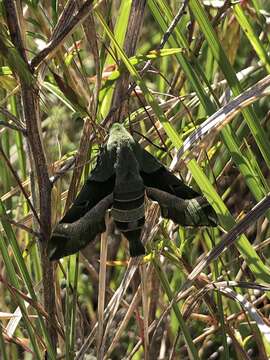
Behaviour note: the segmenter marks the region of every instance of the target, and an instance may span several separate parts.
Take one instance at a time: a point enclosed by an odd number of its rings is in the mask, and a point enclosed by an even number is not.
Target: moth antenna
[[[159,137],[161,142],[164,146],[166,149],[167,147],[158,129],[158,128],[152,118],[147,109],[145,105],[142,101],[138,94],[137,93],[135,88],[134,91],[134,92],[136,96],[138,99],[138,100],[144,109],[149,118],[150,122],[151,120],[152,125],[155,129],[155,130],[157,133]]]
[[[133,131],[133,132],[139,135],[152,145],[158,149],[164,152],[168,152],[168,148],[164,146],[165,147],[159,146],[153,142],[147,137],[138,131],[134,130]]]

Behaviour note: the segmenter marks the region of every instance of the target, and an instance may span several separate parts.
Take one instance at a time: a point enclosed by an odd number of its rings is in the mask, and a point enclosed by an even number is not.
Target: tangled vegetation
[[[213,359],[268,359],[270,355],[269,293],[270,288],[269,211],[270,128],[269,123],[270,67],[270,3],[265,0],[218,1],[194,0],[80,0],[74,1],[0,0],[0,234],[0,358],[5,359]],[[47,253],[47,244],[54,228],[72,203],[95,164],[100,147],[106,142],[109,129],[114,122],[121,122],[137,141],[187,184],[204,195],[217,214],[219,227],[182,227],[162,218],[158,204],[147,200],[147,215],[142,238],[146,248],[146,256],[130,258],[127,240],[116,231],[113,223],[108,223],[106,231],[79,253],[50,263]]]

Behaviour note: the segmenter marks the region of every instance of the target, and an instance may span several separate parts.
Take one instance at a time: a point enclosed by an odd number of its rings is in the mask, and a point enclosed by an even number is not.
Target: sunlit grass
[[[172,0],[148,0],[144,10],[142,1],[133,12],[133,1],[53,2],[22,2],[22,8],[17,8],[17,16],[25,51],[12,45],[11,24],[5,14],[9,0],[1,2],[0,61],[0,218],[1,222],[0,245],[0,357],[4,359],[43,359],[46,352],[49,358],[82,359],[88,353],[100,359],[207,359],[215,355],[221,359],[266,359],[270,356],[269,321],[269,211],[237,238],[234,245],[225,251],[191,282],[186,282],[188,276],[199,262],[207,258],[207,253],[224,240],[223,236],[268,194],[270,160],[268,87],[250,99],[252,105],[238,104],[233,116],[216,126],[210,135],[198,137],[195,144],[178,159],[177,152],[184,142],[217,111],[269,75],[269,32],[270,6],[267,1],[257,0],[228,5],[229,2],[190,0],[163,47],[159,45],[182,5]],[[42,152],[46,155],[47,175],[53,182],[51,224],[55,226],[93,168],[100,148],[105,143],[110,125],[116,121],[121,122],[146,149],[174,171],[188,184],[202,193],[212,205],[218,215],[219,227],[214,229],[198,228],[178,228],[172,223],[159,218],[158,205],[149,203],[143,238],[146,242],[147,255],[142,259],[129,259],[128,243],[118,235],[107,233],[76,255],[64,259],[54,265],[53,286],[42,289],[42,280],[47,269],[43,240],[48,234],[40,234],[40,219],[43,203],[36,164],[35,141],[40,135]],[[38,133],[33,136],[24,117],[27,91],[38,97],[37,110]],[[50,302],[54,307],[56,318],[52,319],[46,306]],[[74,16],[78,17],[71,32],[68,27]],[[49,51],[44,59],[43,47]],[[28,66],[23,56],[34,66]],[[147,71],[142,69],[149,60]],[[134,90],[128,92],[129,84]],[[57,341],[57,355],[54,347]]]

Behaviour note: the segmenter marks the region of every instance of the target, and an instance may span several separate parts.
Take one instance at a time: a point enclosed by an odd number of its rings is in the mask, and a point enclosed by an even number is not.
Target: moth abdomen
[[[126,198],[125,200],[117,198],[114,197],[113,206],[111,210],[111,213],[113,218],[115,222],[130,224],[129,228],[133,229],[132,228],[132,224],[142,219],[144,219],[145,213],[144,192],[143,194],[133,199],[130,199]]]
[[[115,175],[116,173],[115,185],[113,193],[113,205],[111,211],[111,213],[117,228],[122,232],[129,242],[130,256],[138,256],[144,254],[145,251],[140,239],[145,220],[145,187],[139,171],[139,165],[135,155],[131,141],[127,142],[123,142],[122,145],[117,148],[117,160],[115,166]]]
[[[144,223],[144,219],[143,217],[143,225],[133,230],[122,231],[122,232],[127,239],[129,243],[129,249],[131,258],[132,257],[140,256],[145,254],[145,249],[140,239],[141,238],[141,234]],[[139,223],[142,222],[142,218],[140,221],[139,219]]]
[[[145,254],[145,250],[140,240],[141,232],[145,222],[145,200],[144,189],[142,191],[130,193],[118,193],[114,194],[114,199],[113,206],[111,212],[113,218],[116,226],[118,230],[122,232],[129,242],[130,254],[132,257],[141,255]]]
[[[120,231],[127,237],[130,232],[137,230],[142,230],[143,227],[145,222],[145,217],[135,221],[125,222],[118,221],[114,220],[115,223],[118,230]]]

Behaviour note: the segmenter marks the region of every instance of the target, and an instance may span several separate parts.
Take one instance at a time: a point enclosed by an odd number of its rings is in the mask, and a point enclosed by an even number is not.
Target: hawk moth
[[[128,240],[131,257],[142,255],[146,252],[140,239],[145,220],[145,194],[151,200],[159,202],[162,216],[169,219],[182,226],[217,226],[216,214],[204,197],[186,185],[174,175],[159,161],[136,142],[122,124],[116,123],[111,127],[107,143],[101,151],[96,165],[71,207],[56,227],[48,244],[48,252],[50,260],[55,260],[74,253],[83,248],[99,234],[105,231],[105,215],[107,210],[111,208],[111,214],[116,226],[125,236]]]

